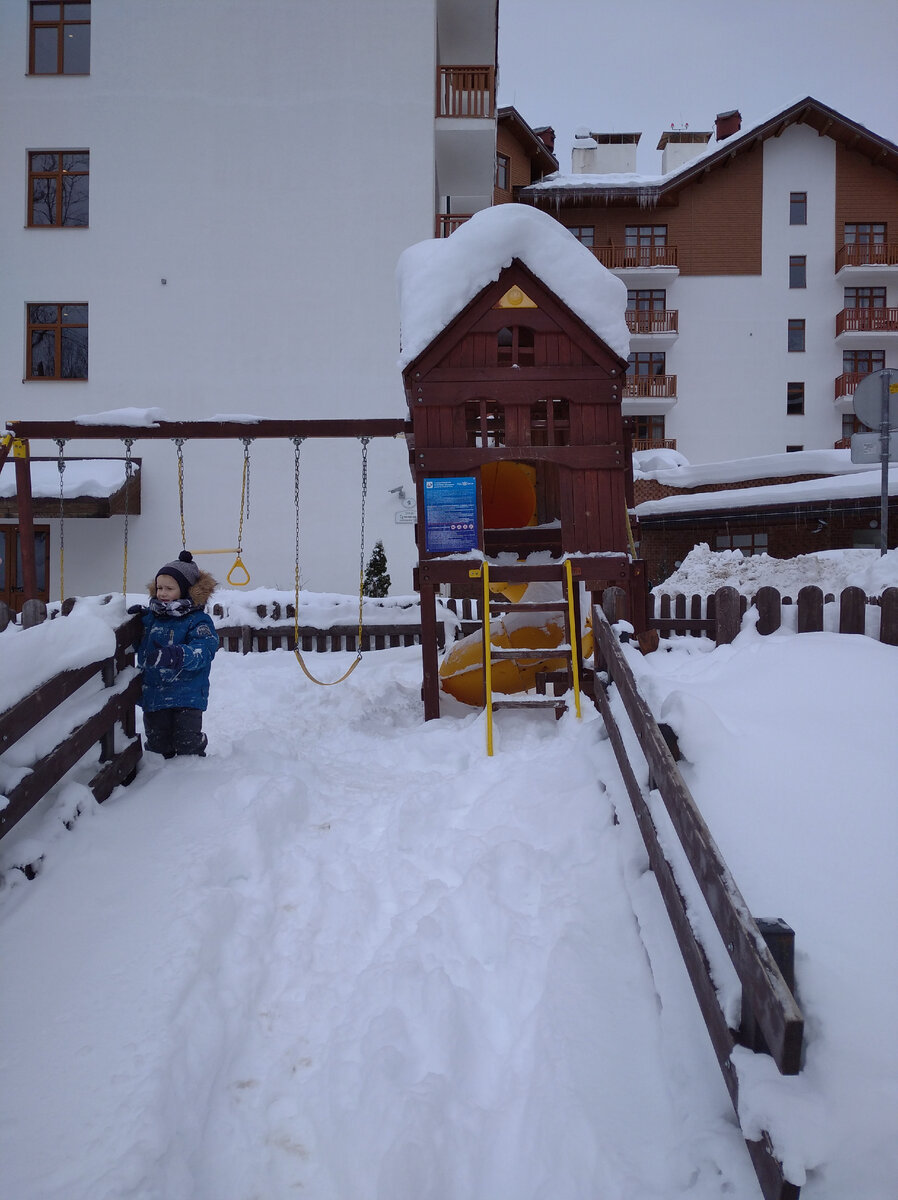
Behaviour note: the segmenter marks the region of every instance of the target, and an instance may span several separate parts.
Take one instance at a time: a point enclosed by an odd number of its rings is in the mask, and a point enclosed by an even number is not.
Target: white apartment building
[[[807,97],[754,127],[743,129],[737,111],[718,115],[715,133],[680,130],[662,134],[660,173],[649,176],[634,173],[639,133],[595,133],[577,140],[571,174],[556,174],[522,189],[518,199],[551,212],[628,284],[631,353],[624,413],[634,418],[636,447],[670,446],[698,464],[803,449],[831,448],[855,430],[851,397],[859,379],[878,368],[898,366],[898,147],[813,98]]]
[[[389,5],[277,0],[258,6],[242,0],[81,0],[4,0],[0,10],[0,240],[4,280],[0,298],[0,432],[8,420],[64,421],[88,414],[123,413],[138,426],[151,409],[168,419],[405,417],[394,268],[407,245],[433,236],[438,213],[474,211],[491,204],[495,171],[497,0],[390,0]],[[351,591],[358,586],[362,449],[357,442],[309,441],[303,446],[301,582],[314,591]],[[293,588],[293,446],[259,439],[251,445],[250,498],[241,547],[252,585]],[[138,590],[181,544],[176,449],[167,443],[139,439],[132,452],[140,460],[139,495],[129,503],[129,590]],[[240,442],[190,441],[183,446],[186,536],[191,548],[236,547],[244,451]],[[65,591],[72,596],[121,587],[123,519],[120,491],[65,502]],[[369,450],[366,540],[384,542],[395,591],[411,591],[414,531],[399,489],[409,486],[407,446],[401,441],[373,441]],[[8,488],[0,500],[0,598],[15,601],[16,508]],[[57,599],[58,510],[38,494],[34,516],[42,534],[43,591]],[[72,439],[63,447],[67,459],[124,456],[122,443]],[[226,554],[203,562],[221,580],[232,564]],[[31,455],[56,457],[56,445],[32,444]]]

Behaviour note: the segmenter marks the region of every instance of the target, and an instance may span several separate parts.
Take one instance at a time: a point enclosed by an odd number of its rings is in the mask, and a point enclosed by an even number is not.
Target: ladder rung
[[[507,698],[500,700],[492,699],[492,710],[519,708],[543,708],[566,709],[567,703],[565,697],[535,697],[527,695],[520,698]]]
[[[571,653],[571,647],[567,644],[562,644],[555,647],[547,648],[491,648],[490,655],[491,659],[550,659],[558,657],[569,657]]]
[[[567,612],[567,603],[562,601],[550,602],[531,602],[513,603],[509,601],[490,602],[490,611],[495,612]]]

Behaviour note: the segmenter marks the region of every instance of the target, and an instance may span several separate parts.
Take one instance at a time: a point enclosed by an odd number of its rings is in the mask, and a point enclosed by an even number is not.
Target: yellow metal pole
[[[573,583],[571,562],[569,558],[565,560],[568,601],[568,609],[571,644],[572,673],[575,703],[575,710],[577,718],[581,718],[581,711],[579,677],[579,657],[580,631],[575,625],[575,609],[573,595]]]
[[[487,752],[488,757],[493,755],[493,720],[491,678],[491,649],[489,568],[488,563],[484,561],[482,571],[483,588],[482,592],[484,640],[484,677],[486,720]]]

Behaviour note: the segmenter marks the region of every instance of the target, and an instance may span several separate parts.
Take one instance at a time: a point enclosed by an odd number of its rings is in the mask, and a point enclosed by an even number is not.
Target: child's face
[[[156,598],[163,602],[168,602],[179,599],[181,595],[179,584],[170,576],[161,573],[156,579]]]

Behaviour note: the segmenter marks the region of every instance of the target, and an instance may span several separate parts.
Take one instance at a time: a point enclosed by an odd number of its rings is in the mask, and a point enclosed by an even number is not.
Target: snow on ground
[[[0,951],[8,968],[1,977],[3,1099],[0,1103],[0,1193],[24,1200],[268,1200],[301,1193],[319,1200],[679,1200],[760,1196],[598,716],[497,713],[496,757],[485,757],[483,715],[446,700],[441,721],[421,721],[419,652],[412,648],[371,653],[340,688],[314,688],[287,652],[216,656],[209,716],[210,757],[165,763],[147,754],[136,782],[96,807],[74,772],[48,811],[32,814],[0,846],[0,868],[43,852],[42,873],[0,891]],[[898,651],[866,639],[821,634],[761,639],[749,628],[728,648],[689,638],[646,658],[627,651],[654,706],[679,731],[688,779],[754,912],[785,917],[797,930],[799,998],[808,1016],[807,1068],[798,1080],[765,1079],[763,1061],[739,1060],[747,1120],[768,1122],[805,1200],[893,1200],[898,1167],[898,1062],[889,1010],[898,976],[893,925],[898,747],[891,736]],[[77,801],[86,810],[70,832],[57,819]],[[352,656],[333,654],[319,672],[340,674]]]
[[[892,549],[884,556],[874,549],[836,550],[801,555],[788,559],[779,559],[763,554],[745,557],[739,550],[711,551],[707,543],[702,543],[693,548],[676,571],[652,590],[656,594],[707,595],[724,586],[734,586],[742,595],[753,596],[761,586],[771,586],[795,600],[802,586],[817,586],[826,594],[838,595],[848,586],[859,586],[868,596],[879,596],[885,588],[898,586],[898,550]]]

